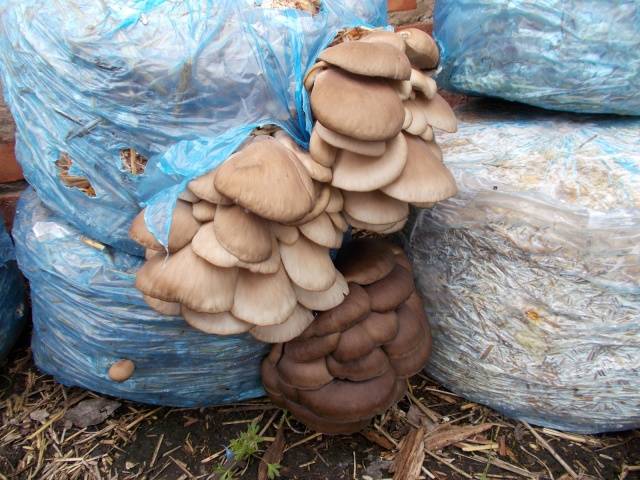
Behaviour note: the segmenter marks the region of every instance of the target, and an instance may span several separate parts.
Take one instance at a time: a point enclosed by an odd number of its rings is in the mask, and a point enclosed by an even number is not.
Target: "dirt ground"
[[[417,468],[420,478],[431,479],[606,479],[640,479],[640,431],[598,436],[570,435],[531,426],[505,418],[487,408],[464,400],[444,390],[425,376],[419,375],[410,380],[411,392],[396,408],[376,420],[370,429],[359,435],[329,437],[312,433],[265,399],[224,407],[197,409],[179,409],[148,406],[124,401],[114,404],[107,398],[92,426],[74,426],[73,409],[99,396],[81,389],[63,387],[34,367],[26,339],[0,370],[0,479],[137,479],[154,480],[219,479],[230,480],[234,478],[267,480],[266,463],[279,465],[277,478],[318,480],[407,478],[406,469]],[[253,423],[259,439],[247,461],[233,458],[234,438],[246,439]],[[266,450],[268,459],[259,471]]]

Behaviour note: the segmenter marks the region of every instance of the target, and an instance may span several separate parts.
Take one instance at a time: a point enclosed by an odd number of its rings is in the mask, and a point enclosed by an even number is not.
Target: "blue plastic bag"
[[[418,289],[424,298],[433,333],[433,354],[427,369],[430,375],[458,394],[530,423],[571,431],[593,433],[640,428],[640,210],[640,119],[562,114],[514,104],[507,106],[481,102],[457,110],[460,131],[438,136],[445,160],[459,184],[459,195],[420,213],[411,235],[410,248]]]
[[[110,1],[92,0],[47,1],[37,0],[0,0],[0,59],[5,96],[18,125],[16,153],[26,176],[46,205],[90,237],[133,253],[142,252],[127,236],[128,226],[143,202],[155,205],[147,216],[150,228],[166,245],[170,216],[176,197],[189,180],[214,168],[231,154],[257,125],[280,124],[303,145],[308,139],[312,121],[308,100],[302,84],[303,76],[319,53],[343,27],[386,25],[386,0],[321,0],[321,10],[315,15],[302,10],[274,8],[265,0]],[[56,162],[62,157],[72,162],[68,175],[87,178],[95,191],[95,198],[62,183]],[[123,165],[130,147],[149,160],[144,175],[135,175]]]
[[[463,93],[498,97],[555,110],[589,113],[610,113],[640,116],[640,2],[634,0],[437,0],[434,15],[435,35],[441,50],[443,68],[437,79],[441,86]]]
[[[42,205],[33,190],[27,190],[20,199],[14,230],[17,258],[21,269],[30,282],[34,325],[32,348],[36,365],[64,385],[81,387],[117,397],[153,404],[183,407],[195,407],[235,402],[263,395],[260,373],[260,364],[269,347],[254,340],[248,335],[225,337],[204,334],[190,327],[182,318],[161,316],[148,308],[134,284],[136,271],[142,262],[141,258],[93,243]],[[133,376],[121,384],[108,379],[108,371],[112,364],[122,359],[132,360],[136,366]]]
[[[15,261],[14,247],[11,239],[4,228],[4,224],[0,221],[0,361],[5,358],[18,338],[25,324],[25,308],[24,285]]]

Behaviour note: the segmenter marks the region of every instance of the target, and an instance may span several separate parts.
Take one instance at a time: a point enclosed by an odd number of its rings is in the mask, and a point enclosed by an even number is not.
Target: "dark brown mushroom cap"
[[[341,362],[337,360],[332,356],[327,357],[327,366],[329,371],[332,376],[339,380],[360,381],[369,380],[380,376],[386,373],[391,367],[387,356],[381,348],[376,348],[368,354],[355,360],[348,362]]]
[[[337,360],[341,362],[347,362],[355,360],[370,353],[377,346],[361,323],[358,323],[341,334],[338,346],[332,355]]]
[[[366,427],[370,421],[369,419],[352,422],[339,422],[334,420],[321,417],[311,411],[303,406],[285,399],[285,407],[298,419],[304,422],[310,429],[332,435],[349,434],[360,431]]]
[[[396,262],[393,254],[389,248],[387,242],[380,240],[355,240],[343,248],[339,253],[336,263],[338,269],[340,270],[347,281],[356,283],[360,285],[369,285],[389,275],[396,265]]]
[[[399,321],[398,316],[394,310],[389,312],[383,313],[372,312],[365,320],[361,322],[362,327],[366,330],[367,334],[376,345],[382,345],[393,340],[397,335],[399,331]]]
[[[314,391],[298,391],[299,401],[315,414],[335,421],[352,422],[371,418],[371,412],[384,411],[392,404],[395,391],[396,376],[390,369],[386,374],[364,382],[348,382],[335,380],[322,388]]]
[[[418,317],[410,307],[404,304],[397,310],[399,328],[398,333],[394,339],[383,346],[385,352],[391,357],[400,356],[416,347],[421,341],[425,331],[423,325],[422,319]]]
[[[193,217],[191,204],[182,200],[178,200],[173,213],[171,226],[169,235],[168,250],[174,253],[189,244],[197,232],[200,226],[199,222]],[[135,241],[146,248],[157,251],[162,251],[164,248],[147,228],[144,219],[145,210],[142,210],[135,218],[129,230],[129,236]]]
[[[317,337],[305,338],[299,338],[285,344],[286,355],[296,362],[309,362],[331,354],[337,347],[340,337],[340,333],[335,333]]]
[[[322,357],[309,362],[295,362],[289,356],[284,355],[278,364],[277,368],[282,380],[293,387],[299,390],[315,390],[321,388],[329,383],[333,380],[333,376],[328,372],[326,358]]]
[[[397,264],[388,276],[372,284],[364,287],[371,300],[371,309],[376,312],[385,312],[394,309],[408,299],[415,289],[413,278],[410,272],[403,267]]]
[[[349,283],[349,294],[341,305],[329,311],[320,313],[312,325],[309,327],[310,333],[316,336],[323,336],[338,332],[343,332],[364,319],[370,312],[370,300],[366,292],[361,286],[354,283]]]
[[[394,137],[401,131],[405,118],[405,113],[403,104],[392,85],[386,80],[358,76],[334,69],[329,69],[318,75],[311,96],[311,103],[314,116],[326,127],[340,134],[360,140],[373,141],[385,141]]]
[[[392,367],[398,377],[407,378],[421,371],[427,363],[431,354],[431,341],[426,338],[422,338],[418,345],[413,349],[400,356],[394,357],[388,357]]]
[[[411,76],[411,64],[404,52],[393,46],[386,43],[373,42],[350,41],[352,42],[344,42],[328,48],[319,54],[319,59],[354,74],[372,77],[381,77],[396,80],[408,80]]]

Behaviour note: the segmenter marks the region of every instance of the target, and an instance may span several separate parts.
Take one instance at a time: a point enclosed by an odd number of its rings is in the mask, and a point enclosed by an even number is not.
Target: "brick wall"
[[[395,25],[409,24],[411,23],[424,22],[431,23],[435,0],[389,0],[390,22]]]

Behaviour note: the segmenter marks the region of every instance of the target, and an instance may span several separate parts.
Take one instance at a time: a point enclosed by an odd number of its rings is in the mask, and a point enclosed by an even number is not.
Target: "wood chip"
[[[488,430],[495,425],[491,423],[486,423],[475,426],[449,426],[445,428],[435,430],[428,435],[425,440],[425,447],[431,451],[437,451],[462,441],[472,436]]]
[[[263,456],[259,465],[258,472],[258,480],[268,480],[268,464],[280,464],[282,460],[286,441],[284,433],[284,427],[281,425],[277,432],[275,439],[270,445]]]
[[[396,457],[394,464],[394,475],[393,480],[417,480],[420,476],[425,456],[425,439],[426,431],[424,427],[411,430],[403,439],[400,444],[400,449]]]

